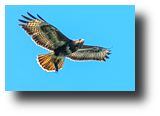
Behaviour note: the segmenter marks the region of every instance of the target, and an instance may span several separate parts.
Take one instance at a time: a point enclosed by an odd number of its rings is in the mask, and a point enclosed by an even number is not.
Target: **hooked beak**
[[[80,42],[84,42],[84,39],[80,39]]]

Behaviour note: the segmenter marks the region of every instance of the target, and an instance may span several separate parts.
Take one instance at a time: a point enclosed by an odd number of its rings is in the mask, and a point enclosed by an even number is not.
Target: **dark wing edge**
[[[20,23],[21,22],[26,24],[19,24],[19,26],[20,26],[25,30],[28,35],[32,36],[32,40],[38,45],[49,50],[54,51],[54,49],[59,48],[57,47],[64,45],[62,44],[66,44],[64,43],[71,40],[69,39],[64,35],[55,27],[49,24],[41,17],[37,14],[37,15],[40,19],[37,18],[32,15],[28,12],[27,13],[31,18],[29,18],[23,15],[21,15],[23,18],[27,20],[28,21],[21,20],[19,19]],[[32,17],[34,19],[31,19]]]
[[[83,46],[82,48],[77,50],[77,51],[72,54],[66,57],[68,58],[75,61],[84,61],[91,60],[104,61],[104,62],[106,61],[105,58],[108,59],[109,59],[108,55],[112,54],[108,52],[110,52],[111,51],[106,48],[101,47],[97,46],[83,45]]]

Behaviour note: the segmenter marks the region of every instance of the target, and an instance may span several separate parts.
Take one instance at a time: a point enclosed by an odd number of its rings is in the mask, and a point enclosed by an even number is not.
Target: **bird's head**
[[[76,40],[73,40],[74,44],[76,47],[78,49],[82,47],[84,42],[84,39],[80,39]]]
[[[79,39],[77,40],[73,40],[74,44],[77,45],[83,45],[84,41],[84,39]]]
[[[80,44],[81,43],[84,43],[84,39],[79,39]]]
[[[80,49],[83,45],[84,41],[84,40],[85,39],[79,39],[78,42],[77,47],[78,45]]]

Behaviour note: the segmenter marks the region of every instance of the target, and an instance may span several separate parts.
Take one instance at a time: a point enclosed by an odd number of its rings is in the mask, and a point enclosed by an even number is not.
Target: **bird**
[[[83,61],[94,60],[106,62],[105,58],[106,59],[109,59],[108,55],[110,55],[111,54],[109,49],[107,48],[100,47],[98,46],[84,45],[84,39],[71,40],[63,34],[54,26],[53,26],[45,21],[42,17],[37,14],[38,18],[35,17],[28,12],[27,13],[29,17],[29,18],[23,15],[20,15],[24,18],[23,20],[19,19],[18,20],[24,24],[19,24],[25,31],[32,39],[35,43],[35,44],[44,48],[52,52],[50,53],[39,55],[38,54],[37,60],[38,64],[45,70],[48,72],[53,72],[51,71],[58,72],[58,70],[63,68],[63,66],[65,59],[66,58],[70,59],[74,61]]]

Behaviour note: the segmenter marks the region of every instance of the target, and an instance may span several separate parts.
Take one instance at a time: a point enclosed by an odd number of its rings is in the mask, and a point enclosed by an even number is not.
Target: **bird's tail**
[[[58,69],[62,69],[64,62],[65,59],[64,58],[62,59],[57,59],[59,58],[55,56],[53,52],[51,53],[40,55],[39,54],[37,60],[39,64],[44,70],[49,71],[54,71],[58,72]]]

